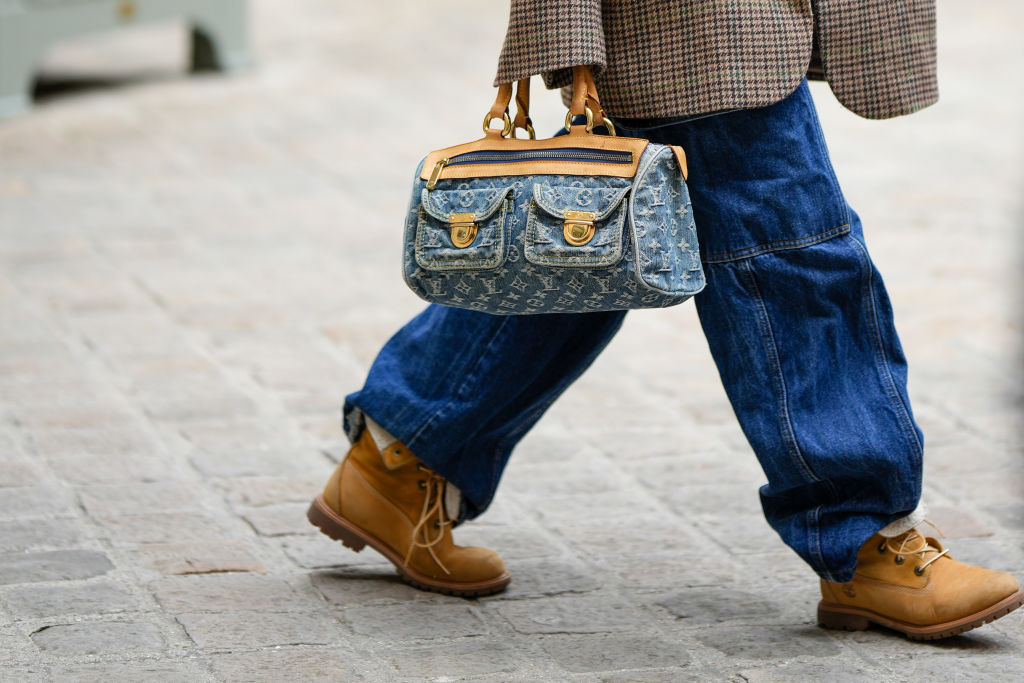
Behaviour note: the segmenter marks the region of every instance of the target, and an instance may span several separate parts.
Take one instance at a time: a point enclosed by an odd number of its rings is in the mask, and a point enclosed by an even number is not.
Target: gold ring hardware
[[[602,111],[603,123],[607,130],[610,136],[617,136],[617,132],[615,127],[610,118]]]
[[[511,121],[507,107],[502,116],[504,125],[501,133],[501,137],[508,137],[513,129],[512,121]],[[492,119],[489,111],[484,118],[482,127],[484,132],[488,133],[494,130],[498,130],[490,128],[490,123]]]
[[[476,217],[474,213],[457,213],[449,215],[450,231],[451,240],[455,247],[462,248],[469,246],[474,240],[476,236],[478,228],[476,221]]]
[[[603,120],[602,125],[605,126],[610,136],[617,136],[617,131],[611,120],[603,111],[599,109]],[[595,125],[595,115],[593,110],[587,104],[585,111],[587,117],[586,132],[592,132]],[[573,117],[571,111],[566,113],[565,124],[565,130],[569,131],[572,124]]]
[[[525,125],[517,128],[521,128],[527,132],[529,139],[533,140],[536,139],[536,133],[532,122],[528,116],[525,123]],[[514,132],[512,137],[515,137]]]
[[[591,132],[594,126],[594,114],[592,109],[588,105],[584,107],[587,120],[586,127],[587,132]],[[565,128],[567,131],[571,130],[573,116],[571,110],[567,112],[565,120]]]
[[[595,233],[595,227],[594,222],[596,213],[590,212],[567,210],[564,215],[565,219],[563,233],[566,241],[573,246],[581,246],[586,244],[591,241]]]

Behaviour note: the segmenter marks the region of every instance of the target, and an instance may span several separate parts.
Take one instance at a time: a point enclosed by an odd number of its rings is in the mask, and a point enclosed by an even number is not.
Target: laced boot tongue
[[[893,545],[901,549],[903,553],[910,554],[918,553],[924,551],[927,545],[926,539],[915,530],[910,530],[901,536],[893,539]]]
[[[893,538],[890,542],[897,554],[897,561],[901,563],[904,557],[912,557],[916,560],[915,573],[921,575],[927,567],[948,553],[936,540],[933,546],[930,541],[915,530],[911,530],[900,536]]]

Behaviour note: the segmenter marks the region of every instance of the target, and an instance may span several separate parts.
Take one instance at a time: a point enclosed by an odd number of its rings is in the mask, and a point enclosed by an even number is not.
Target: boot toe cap
[[[1020,585],[1016,578],[1008,572],[1000,571],[991,571],[989,576],[986,581],[988,596],[991,604],[1002,600],[1020,591]]]
[[[1006,572],[951,562],[948,566],[956,571],[947,572],[947,576],[941,577],[941,583],[946,589],[940,592],[943,598],[935,607],[941,617],[948,619],[960,618],[983,611],[1018,592],[1021,587],[1014,576]]]
[[[504,561],[498,553],[489,549],[475,546],[465,547],[455,546],[454,553],[458,558],[458,562],[454,563],[458,568],[459,580],[469,582],[487,581],[504,575],[507,571]]]

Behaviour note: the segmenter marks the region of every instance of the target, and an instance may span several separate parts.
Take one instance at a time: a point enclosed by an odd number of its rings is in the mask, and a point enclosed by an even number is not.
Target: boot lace
[[[914,567],[914,572],[919,576],[923,574],[925,569],[940,558],[948,554],[948,549],[939,549],[929,544],[929,539],[923,536],[915,530],[907,531],[904,535],[885,539],[879,547],[879,552],[892,551],[895,555],[895,562],[902,565],[907,555],[917,556],[922,562]],[[935,524],[928,520],[923,520],[938,532],[941,538],[945,538],[944,534]],[[920,540],[920,545],[915,547],[916,540]],[[935,554],[931,557],[926,559],[929,554]],[[894,545],[897,541],[899,545]]]
[[[420,486],[425,492],[420,518],[412,532],[412,541],[403,563],[408,564],[412,555],[416,548],[425,549],[441,569],[447,574],[451,573],[436,555],[434,548],[442,539],[446,531],[446,527],[452,523],[447,517],[444,501],[446,482],[444,478],[418,463],[417,470],[425,473],[427,478],[419,482]],[[434,518],[433,524],[428,523]]]

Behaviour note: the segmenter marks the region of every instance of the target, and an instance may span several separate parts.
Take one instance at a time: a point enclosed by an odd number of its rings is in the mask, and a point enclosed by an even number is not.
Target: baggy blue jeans
[[[914,420],[906,392],[906,363],[894,326],[889,298],[866,249],[858,216],[847,206],[831,165],[814,105],[805,81],[787,98],[771,106],[637,129],[623,128],[620,133],[684,147],[689,161],[689,187],[707,279],[706,290],[694,298],[700,322],[735,414],[767,477],[759,495],[768,523],[821,577],[833,581],[851,580],[859,547],[876,531],[915,510],[921,494],[922,435]],[[477,516],[489,505],[513,448],[552,403],[593,361],[623,323],[624,312],[503,316],[431,305],[387,342],[372,365],[364,388],[346,398],[345,420],[350,439],[362,430],[362,415],[368,415],[412,449],[418,457],[462,490],[461,520]]]

